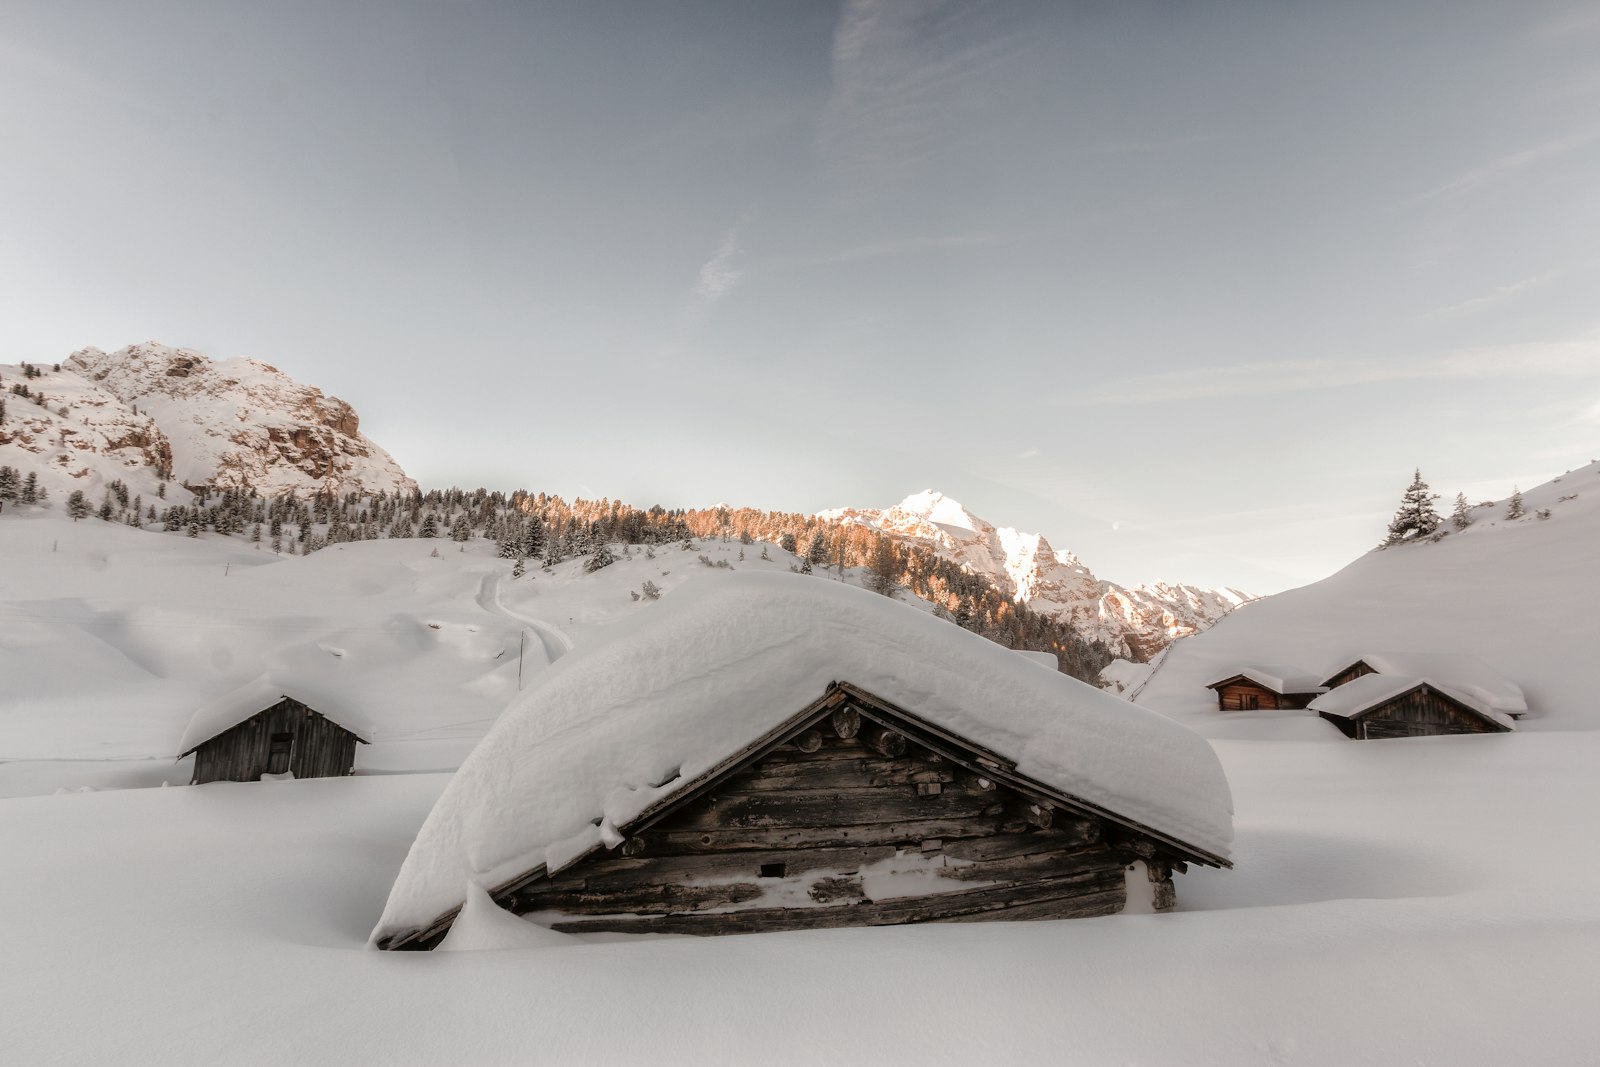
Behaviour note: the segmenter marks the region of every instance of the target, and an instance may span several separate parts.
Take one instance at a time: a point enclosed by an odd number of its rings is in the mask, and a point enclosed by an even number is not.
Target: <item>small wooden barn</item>
[[[583,655],[509,711],[454,778],[418,836],[372,940],[383,949],[428,949],[442,942],[456,921],[468,882],[483,885],[494,904],[558,931],[707,934],[930,922],[1065,918],[1174,907],[1173,875],[1192,863],[1228,868],[1229,800],[1214,754],[1191,732],[915,610],[861,591],[794,575],[718,578],[663,604],[654,625]],[[866,682],[812,681],[830,664]],[[589,803],[598,807],[588,825],[578,819]]]
[[[1334,725],[1348,737],[1359,740],[1448,734],[1509,732],[1514,728],[1510,716],[1498,712],[1472,694],[1413,677],[1367,673],[1340,685],[1314,700],[1309,708]]]
[[[1373,674],[1426,680],[1434,685],[1469,696],[1494,711],[1515,719],[1520,718],[1529,711],[1522,689],[1480,659],[1465,654],[1426,652],[1385,652],[1365,654],[1336,671],[1321,683],[1330,689],[1335,689],[1364,676]]]
[[[182,738],[178,759],[195,754],[193,784],[217,781],[258,781],[264,776],[290,775],[294,778],[338,777],[353,773],[356,744],[368,744],[370,732],[358,716],[336,711],[342,721],[336,721],[317,707],[328,708],[327,696],[313,696],[299,685],[285,684],[266,675],[199,708]]]
[[[1303,709],[1317,696],[1325,692],[1327,688],[1312,675],[1292,667],[1280,665],[1245,666],[1206,685],[1217,693],[1219,711],[1233,711]]]

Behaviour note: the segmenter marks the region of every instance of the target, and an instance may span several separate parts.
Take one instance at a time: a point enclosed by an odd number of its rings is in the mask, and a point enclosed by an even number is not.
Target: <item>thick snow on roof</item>
[[[1465,692],[1496,711],[1512,714],[1525,714],[1528,709],[1522,690],[1482,660],[1467,655],[1451,653],[1394,653],[1386,652],[1365,655],[1359,658],[1379,674],[1424,679],[1435,685]],[[1351,663],[1342,663],[1333,669],[1341,670]]]
[[[1464,705],[1484,718],[1512,729],[1513,721],[1506,715],[1498,712],[1472,694],[1419,677],[1379,673],[1365,675],[1320,695],[1309,704],[1310,710],[1344,718],[1355,717],[1424,683]]]
[[[180,758],[201,744],[287,697],[306,705],[365,741],[372,740],[372,727],[369,716],[352,706],[350,700],[336,689],[325,685],[309,684],[300,679],[286,680],[265,672],[253,680],[202,705],[197,709],[184,733],[179,745]]]
[[[1208,689],[1241,675],[1280,694],[1318,693],[1326,691],[1320,679],[1311,673],[1284,664],[1265,664],[1248,666],[1232,670],[1208,684]]]
[[[647,611],[611,629],[611,638],[565,656],[506,712],[462,765],[417,835],[373,938],[425,926],[462,901],[469,881],[492,886],[544,864],[559,866],[600,842],[621,843],[617,828],[821,697],[832,681],[848,681],[1014,761],[1018,772],[1219,856],[1227,855],[1232,836],[1230,791],[1214,752],[1197,734],[1064,675],[1037,669],[1013,652],[905,605],[840,583],[788,574],[746,574],[690,582]]]

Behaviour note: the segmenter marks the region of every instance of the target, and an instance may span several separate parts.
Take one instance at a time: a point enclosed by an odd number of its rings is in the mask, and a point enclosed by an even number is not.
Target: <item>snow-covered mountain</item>
[[[0,421],[0,463],[36,473],[52,491],[82,489],[92,496],[102,483],[119,478],[137,491],[148,493],[165,479],[191,487],[252,488],[268,496],[286,492],[411,490],[416,486],[389,454],[360,433],[357,415],[348,403],[297,382],[268,364],[247,357],[214,362],[202,354],[149,342],[108,353],[89,347],[73,354],[57,370],[42,366],[40,376],[27,379],[19,366],[0,366],[0,387],[6,389],[7,417]],[[29,398],[10,393],[13,384],[26,387]]]
[[[1483,504],[1469,511],[1470,526],[1455,530],[1448,519],[1435,537],[1372,550],[1325,580],[1256,601],[1207,632],[1172,645],[1134,699],[1214,736],[1256,736],[1265,731],[1341,739],[1331,726],[1304,712],[1219,712],[1206,683],[1248,664],[1288,664],[1323,678],[1359,657],[1384,653],[1453,653],[1477,658],[1523,689],[1530,710],[1518,730],[1600,728],[1594,690],[1600,575],[1600,462],[1592,462],[1522,494],[1523,515],[1510,519],[1509,500]]]
[[[1068,619],[1087,637],[1099,638],[1120,655],[1146,659],[1175,639],[1203,630],[1252,596],[1234,589],[1215,590],[1164,582],[1128,588],[1097,578],[1073,552],[1054,549],[1042,535],[993,525],[942,493],[931,490],[912,495],[889,509],[840,508],[818,513],[824,519],[869,526],[903,540],[922,543],[973,573],[984,576],[1017,601],[1042,614]]]

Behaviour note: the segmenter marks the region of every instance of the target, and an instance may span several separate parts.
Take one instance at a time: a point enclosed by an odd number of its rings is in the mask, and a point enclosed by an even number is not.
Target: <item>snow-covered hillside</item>
[[[268,672],[332,693],[374,725],[374,743],[358,754],[358,769],[429,769],[455,766],[516,694],[575,643],[596,641],[617,621],[655,606],[643,589],[648,581],[665,596],[686,580],[765,570],[786,572],[799,561],[779,548],[707,539],[682,546],[616,548],[617,562],[591,574],[584,556],[512,577],[515,561],[498,558],[491,540],[393,539],[333,544],[308,556],[275,555],[263,545],[208,533],[192,538],[100,521],[68,522],[55,510],[0,515],[0,714],[0,797],[90,786],[154,785],[189,781],[190,763],[174,764],[180,738],[195,708]]]
[[[930,490],[910,496],[889,509],[840,508],[818,513],[824,519],[870,526],[901,539],[923,543],[972,572],[984,576],[1017,601],[1042,614],[1069,620],[1087,637],[1101,639],[1116,653],[1145,659],[1175,639],[1203,630],[1252,597],[1235,589],[1214,590],[1164,582],[1128,588],[1098,578],[1070,551],[1054,549],[1043,536],[993,525],[942,493]]]
[[[131,490],[151,498],[159,481],[172,481],[181,485],[253,489],[264,495],[287,493],[412,490],[416,487],[390,455],[359,432],[358,418],[348,403],[298,383],[266,363],[243,358],[214,362],[200,353],[150,342],[106,353],[92,347],[75,353],[56,369],[41,365],[41,376],[26,379],[20,366],[0,365],[0,386],[6,390],[7,415],[0,423],[0,464],[38,473],[52,493],[80,490],[95,498],[105,483],[120,478]],[[24,385],[39,403],[8,392],[16,384]]]
[[[1595,700],[1596,648],[1600,638],[1600,463],[1592,463],[1523,493],[1524,516],[1508,519],[1508,500],[1475,507],[1468,528],[1455,531],[1447,521],[1438,538],[1373,550],[1325,580],[1248,604],[1208,631],[1172,645],[1134,699],[1140,704],[1169,714],[1212,736],[1295,735],[1341,739],[1332,726],[1303,711],[1219,712],[1206,683],[1251,663],[1282,663],[1325,677],[1363,655],[1375,653],[1453,653],[1474,656],[1523,689],[1530,710],[1518,730],[1600,729],[1600,701]]]

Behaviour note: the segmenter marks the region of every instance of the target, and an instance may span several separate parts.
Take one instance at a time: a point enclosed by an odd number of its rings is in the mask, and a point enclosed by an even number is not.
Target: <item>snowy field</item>
[[[1593,1064],[1593,993],[1600,975],[1600,864],[1592,847],[1600,734],[1545,734],[1364,744],[1217,741],[1237,802],[1236,871],[1198,871],[1179,879],[1180,910],[1172,915],[826,931],[705,939],[646,938],[526,950],[386,954],[364,946],[406,848],[448,776],[429,773],[18,798],[0,804],[0,853],[8,857],[0,907],[12,919],[0,985],[0,1045],[12,1063],[842,1063]]]
[[[788,569],[792,556],[712,541],[634,554],[593,575],[578,560],[514,581],[486,543],[371,541],[280,560],[243,542],[6,514],[0,526],[0,847],[0,911],[11,919],[0,983],[0,1059],[7,1063],[612,1063],[1595,1064],[1600,1037],[1591,1006],[1600,978],[1600,865],[1591,846],[1600,798],[1600,717],[1592,694],[1595,499],[1585,482],[1583,500],[1551,501],[1552,515],[1368,556],[1328,582],[1250,606],[1205,635],[1179,644],[1139,700],[1209,735],[1235,797],[1234,871],[1195,870],[1178,878],[1178,912],[1077,920],[820,931],[723,938],[593,938],[538,949],[384,954],[365,944],[415,835],[453,770],[506,705],[546,666],[655,604],[629,596],[649,579],[663,590],[729,573],[698,562],[701,552],[742,572]],[[1351,742],[1304,713],[1218,715],[1199,679],[1235,657],[1292,663],[1346,637],[1330,660],[1423,627],[1479,656],[1503,645],[1535,711],[1513,735]],[[350,779],[187,786],[190,766],[172,759],[194,706],[267,670],[299,672],[342,687],[383,725]],[[1390,591],[1411,616],[1352,603]]]

